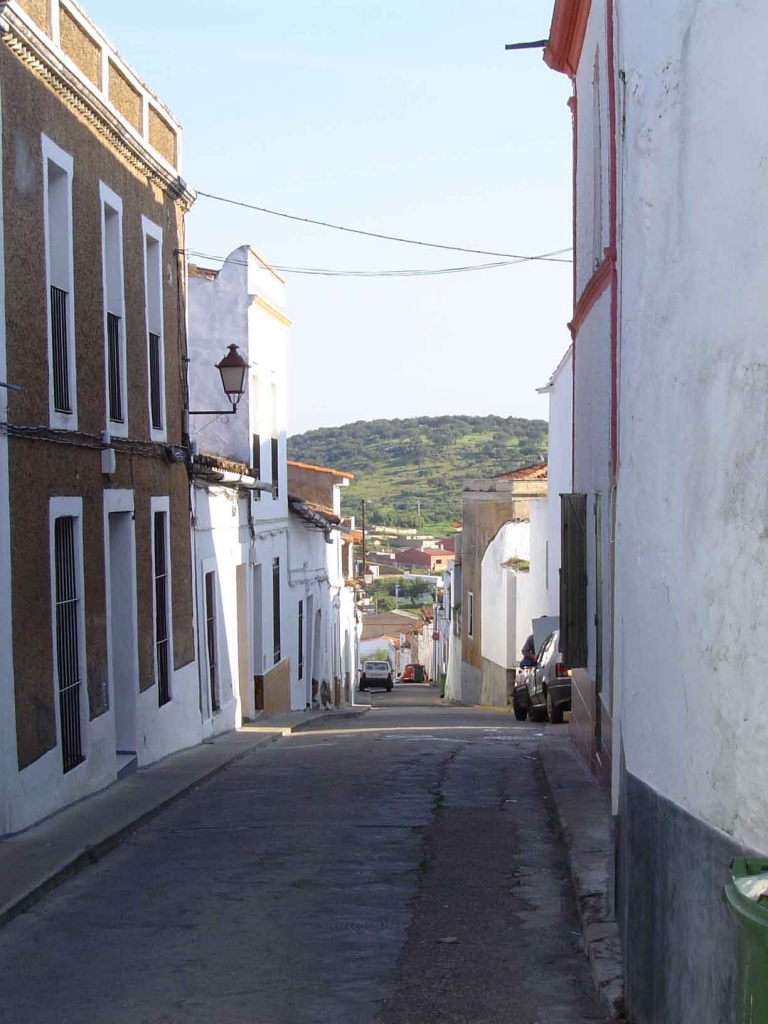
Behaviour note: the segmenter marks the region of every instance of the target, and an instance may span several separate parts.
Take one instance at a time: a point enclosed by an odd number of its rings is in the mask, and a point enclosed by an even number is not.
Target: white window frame
[[[467,593],[467,601],[468,605],[467,612],[467,638],[474,638],[474,593],[469,591]]]
[[[163,442],[167,440],[166,364],[166,356],[164,332],[163,245],[163,234],[162,229],[142,215],[142,227],[144,278],[146,348],[147,356],[147,395],[150,437],[152,441]],[[151,240],[159,245],[158,277],[159,317],[158,328],[160,359],[160,388],[163,425],[160,430],[152,426],[152,416],[150,336],[149,273],[148,249]]]
[[[167,605],[168,640],[168,684],[170,700],[160,706],[160,710],[173,705],[174,701],[173,603],[172,596],[172,568],[170,526],[170,500],[168,496],[150,497],[150,529],[151,555],[150,560],[152,575],[152,601],[153,673],[154,685],[159,686],[157,659],[157,641],[156,618],[157,608],[155,579],[156,575],[155,556],[155,512],[165,512],[165,528],[167,575],[166,601]]]
[[[128,417],[127,356],[125,314],[124,240],[123,227],[123,206],[121,198],[103,182],[99,181],[102,242],[102,267],[104,327],[105,375],[105,427],[112,436],[128,438],[129,434]],[[120,320],[119,347],[119,355],[121,368],[121,398],[123,413],[123,422],[110,419],[109,384],[109,355],[108,312],[118,315]],[[117,217],[119,242],[118,255],[119,296],[118,301],[111,304],[119,308],[109,309],[108,298],[107,223],[107,206]]]
[[[80,731],[83,761],[68,772],[68,776],[82,769],[87,762],[89,751],[89,721],[85,597],[82,514],[83,506],[82,497],[51,497],[49,501],[49,539],[50,597],[52,632],[52,664],[56,726],[57,749],[62,749],[62,729],[59,694],[58,661],[57,657],[58,637],[56,606],[56,574],[55,523],[58,518],[70,517],[74,518],[75,564],[78,592],[80,599],[78,605],[78,656],[81,676],[79,697]]]
[[[73,208],[72,189],[74,165],[73,157],[62,149],[47,136],[42,133],[41,144],[43,171],[43,205],[45,249],[47,329],[48,338],[49,398],[49,425],[54,428],[76,430],[78,426],[75,322],[74,310],[75,304],[73,234]],[[67,335],[67,347],[71,412],[60,412],[55,409],[53,373],[53,327],[51,301],[51,245],[49,199],[49,163],[53,163],[66,177],[68,187],[67,222],[68,245],[67,258]]]

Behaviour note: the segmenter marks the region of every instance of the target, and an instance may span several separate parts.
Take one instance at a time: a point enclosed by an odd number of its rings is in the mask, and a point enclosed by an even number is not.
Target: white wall
[[[576,81],[577,107],[577,138],[576,186],[577,190],[576,291],[579,296],[604,256],[604,250],[609,244],[609,114],[606,43],[606,0],[592,0]],[[599,89],[592,88],[596,78],[596,66],[599,71]]]
[[[768,85],[763,43],[768,34],[768,8],[761,4],[704,4],[690,0],[623,4],[618,66],[627,69],[623,216],[620,381],[620,468],[616,531],[616,672],[622,681],[621,722],[628,770],[679,805],[749,846],[767,850],[768,714],[765,701],[768,649],[764,641],[768,598],[768,482],[764,457],[768,432],[768,367],[765,326],[768,321],[768,209],[765,166],[766,131],[758,110]]]
[[[386,651],[386,656],[393,668],[398,668],[397,657],[397,651],[394,643],[389,639],[385,637],[379,637],[360,641],[359,648],[359,663],[361,667],[365,660],[373,659],[375,652],[380,649]]]
[[[550,595],[547,588],[549,535],[549,496],[530,499],[530,570],[527,575],[526,590],[531,612],[531,617],[543,614],[549,614],[549,603]]]
[[[517,600],[518,578],[527,578],[529,573],[515,571],[504,564],[511,558],[530,560],[530,522],[509,522],[502,526],[488,546],[483,556],[481,568],[481,635],[482,657],[506,669],[514,668],[519,660],[518,648],[522,645],[517,634]]]
[[[298,630],[294,631],[291,678],[293,706],[298,709],[311,703],[311,679],[316,679],[320,685],[325,681],[333,692],[334,678],[338,678],[343,689],[347,677],[350,685],[345,698],[350,700],[356,667],[355,654],[357,642],[357,630],[353,591],[345,586],[341,568],[341,537],[337,530],[331,531],[331,543],[327,543],[322,532],[306,526],[298,516],[291,515],[289,526],[289,548],[290,568],[288,601],[297,608],[299,600],[304,600],[305,618],[311,597],[312,621],[306,618],[305,641],[305,678],[299,682],[293,664],[298,655]],[[317,613],[320,617],[319,646],[314,643]],[[340,504],[337,485],[334,489],[334,507]]]
[[[546,614],[559,615],[559,574],[561,562],[561,506],[560,495],[572,492],[573,418],[573,370],[571,345],[546,388],[549,395],[548,465],[547,516],[545,562],[545,593]]]
[[[275,500],[266,492],[254,506],[253,517],[264,520],[287,517],[286,426],[287,421],[286,370],[288,320],[285,315],[285,286],[281,279],[266,267],[249,246],[241,246],[230,254],[214,280],[192,274],[189,278],[189,373],[191,410],[226,410],[230,404],[223,392],[219,373],[215,366],[225,354],[229,344],[236,344],[249,365],[248,384],[235,415],[213,416],[191,415],[190,420],[191,437],[201,452],[216,454],[253,466],[253,435],[258,434],[261,441],[261,480],[271,481],[271,437],[275,428],[279,441],[279,498]]]

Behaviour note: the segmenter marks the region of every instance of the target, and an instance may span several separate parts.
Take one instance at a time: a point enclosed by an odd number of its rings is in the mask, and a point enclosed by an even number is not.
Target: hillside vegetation
[[[386,420],[360,421],[333,428],[323,428],[292,436],[288,441],[288,458],[343,469],[356,475],[349,489],[342,492],[343,513],[360,515],[361,498],[365,498],[368,523],[392,526],[444,529],[450,521],[461,517],[461,485],[466,478],[490,476],[547,458],[547,425],[546,421],[494,416],[442,416]]]

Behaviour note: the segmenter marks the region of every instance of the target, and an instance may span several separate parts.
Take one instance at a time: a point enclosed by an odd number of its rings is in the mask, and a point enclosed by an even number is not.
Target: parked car
[[[408,663],[405,667],[399,679],[400,682],[414,682],[421,683],[425,682],[425,675],[424,666],[418,663]]]
[[[528,689],[529,677],[534,672],[534,664],[529,665],[522,661],[516,672],[513,693],[513,709],[515,717],[518,721],[525,721],[528,715],[529,705],[529,693]]]
[[[532,721],[542,721],[546,718],[550,723],[557,724],[563,721],[564,712],[571,709],[571,671],[563,662],[559,646],[559,629],[547,636],[539,651],[534,668],[528,674],[526,681],[528,692],[528,715]]]
[[[391,692],[393,688],[393,680],[391,667],[388,661],[375,661],[371,660],[363,663],[362,670],[359,681],[358,689],[361,691],[367,690],[369,686],[376,686],[385,687],[388,692]]]

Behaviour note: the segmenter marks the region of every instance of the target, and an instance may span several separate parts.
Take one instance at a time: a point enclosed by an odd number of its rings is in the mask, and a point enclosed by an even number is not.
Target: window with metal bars
[[[169,660],[170,636],[169,631],[168,568],[166,535],[167,513],[163,511],[154,512],[154,574],[155,596],[155,655],[159,705],[161,706],[171,701],[170,686],[170,665]]]
[[[120,345],[120,317],[112,313],[107,313],[108,368],[109,400],[109,417],[111,421],[124,422],[122,388],[122,371]]]
[[[161,366],[162,362],[161,353],[161,340],[159,335],[149,331],[150,394],[151,416],[152,428],[162,431],[163,425]]]
[[[53,364],[52,369],[54,401],[55,412],[71,413],[72,409],[70,389],[67,307],[68,293],[55,286],[51,286],[51,309],[52,355]]]
[[[62,516],[55,519],[54,528],[55,601],[56,633],[56,658],[63,772],[67,773],[83,761],[81,709],[80,604],[77,563],[75,516]]]
[[[281,635],[280,576],[280,562],[279,557],[273,559],[273,630],[274,664],[277,664],[281,659]]]
[[[163,327],[163,260],[162,256],[163,232],[159,226],[142,216],[142,227],[144,238],[144,264],[148,370],[150,431],[153,440],[165,440],[166,427],[165,358]]]
[[[216,573],[212,571],[205,574],[205,608],[207,647],[209,672],[209,682],[212,713],[219,712],[220,704],[218,688],[216,645]]]
[[[298,606],[298,678],[300,681],[303,677],[304,655],[304,601],[300,600]]]
[[[261,442],[260,435],[256,433],[252,435],[252,468],[257,480],[261,480]],[[260,500],[261,496],[261,492],[257,490],[252,492],[256,500]]]
[[[271,437],[271,466],[273,490],[273,496],[276,500],[279,494],[279,442],[277,437]]]

